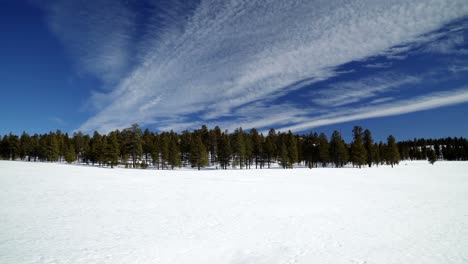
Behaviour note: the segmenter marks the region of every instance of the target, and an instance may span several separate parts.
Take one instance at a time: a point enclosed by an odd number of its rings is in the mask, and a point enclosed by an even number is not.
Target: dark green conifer
[[[284,138],[284,134],[282,134],[279,136],[280,140],[280,145],[279,150],[280,148],[280,154],[278,158],[278,160],[280,164],[283,168],[284,169],[288,168],[288,159],[289,161],[288,155],[288,151],[286,143]]]
[[[366,157],[366,162],[369,167],[371,167],[374,159],[376,150],[374,144],[372,136],[370,130],[366,129],[364,132],[364,136],[363,141],[367,156]]]
[[[169,157],[168,162],[171,167],[172,170],[176,167],[180,167],[181,165],[180,151],[179,142],[179,138],[177,134],[175,132],[171,131],[169,137]]]
[[[298,152],[297,140],[293,133],[289,130],[287,136],[287,148],[288,154],[287,167],[289,168],[293,168],[293,165],[299,161]]]
[[[105,153],[105,157],[106,163],[108,163],[111,167],[112,168],[117,165],[118,165],[119,161],[120,151],[120,145],[117,137],[116,132],[112,132],[106,137],[106,141],[105,148],[106,146]]]
[[[427,153],[429,163],[433,165],[437,160],[437,158],[435,150],[431,149],[429,149]]]
[[[65,145],[64,150],[65,148],[65,153],[64,158],[67,163],[72,163],[77,160],[76,159],[75,149],[73,144],[69,144],[71,145]]]
[[[124,132],[126,136],[126,140],[127,148],[132,159],[132,163],[133,167],[136,167],[137,161],[140,159],[143,152],[142,143],[142,137],[143,133],[138,124],[134,124],[129,128],[125,129]]]
[[[392,167],[393,169],[393,166],[399,163],[400,159],[399,151],[395,141],[395,139],[391,134],[387,139],[387,152],[386,157],[387,155],[387,161]]]
[[[330,151],[330,147],[326,134],[324,133],[320,133],[319,138],[319,154],[320,162],[322,163],[322,167],[326,167],[328,163],[329,163],[331,159],[329,149]]]
[[[353,141],[351,145],[351,154],[350,158],[353,165],[359,167],[360,169],[362,165],[366,164],[367,155],[365,147],[363,143],[362,136],[362,127],[356,125],[353,129]]]
[[[32,147],[31,143],[31,139],[29,135],[25,132],[23,130],[23,132],[20,138],[20,159],[23,160],[27,157],[29,162],[30,160],[31,162]]]
[[[170,150],[170,138],[168,133],[167,132],[163,132],[160,136],[159,147],[160,153],[161,165],[162,169],[163,169],[167,168],[168,160],[169,162]]]
[[[276,145],[277,137],[276,131],[274,129],[270,129],[265,141],[263,149],[264,150],[265,158],[269,169],[271,164],[271,163],[275,161],[277,154],[277,149]]]
[[[197,134],[193,135],[190,148],[191,148],[190,154],[190,158],[191,166],[195,167],[199,170],[204,167],[208,165],[208,154],[204,145],[201,138],[201,135]]]
[[[336,168],[337,167],[343,167],[347,162],[348,157],[348,153],[346,147],[346,146],[339,132],[335,130],[332,135],[330,142],[330,156],[332,161]]]
[[[245,166],[246,162],[246,151],[247,153],[244,135],[242,128],[237,128],[234,132],[232,136],[231,145],[233,153],[234,164],[232,165],[239,165],[241,169]]]
[[[218,157],[220,165],[222,169],[227,169],[227,168],[230,164],[232,156],[232,152],[229,135],[228,136],[227,132],[221,135],[219,144],[218,153]]]
[[[56,134],[51,132],[48,137],[49,138],[48,142],[47,151],[47,160],[53,162],[55,162],[59,160],[59,151],[60,153],[59,145]]]

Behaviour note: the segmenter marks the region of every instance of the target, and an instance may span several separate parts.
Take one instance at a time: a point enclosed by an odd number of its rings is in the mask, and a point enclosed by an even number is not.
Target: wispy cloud
[[[455,74],[466,72],[468,72],[468,65],[462,66],[456,65],[452,65],[448,67],[449,71]]]
[[[392,66],[392,63],[390,62],[386,62],[382,63],[373,63],[364,65],[364,67],[368,68],[377,69],[388,68]]]
[[[66,124],[66,123],[62,118],[58,117],[50,117],[49,120],[53,122],[57,125],[58,125],[62,126]]]
[[[145,23],[142,36],[135,38],[135,13],[122,2],[99,1],[95,4],[86,2],[86,8],[76,16],[72,12],[79,9],[67,2],[52,5],[49,20],[52,29],[80,60],[83,68],[112,80],[119,79],[112,91],[95,95],[91,100],[100,110],[78,128],[84,131],[100,130],[105,131],[126,126],[136,122],[157,127],[180,127],[181,122],[193,122],[214,123],[226,116],[233,117],[247,125],[280,125],[287,121],[283,117],[268,115],[275,112],[261,112],[265,100],[272,101],[302,87],[340,75],[339,66],[354,61],[361,61],[374,56],[401,57],[417,43],[427,42],[428,38],[422,36],[468,14],[468,6],[464,0],[386,1],[323,1],[319,3],[312,1],[286,1],[279,0],[259,1],[215,1],[203,0],[185,7],[180,1],[172,5],[155,2]],[[129,54],[135,41],[141,50],[137,52],[138,61],[128,74],[123,74],[129,65]],[[288,121],[302,122],[301,106],[288,114],[296,119]],[[250,107],[252,113],[265,113],[262,117],[238,112],[239,108]],[[389,88],[380,86],[380,90],[368,91],[367,96],[372,95]],[[274,121],[258,123],[261,118]],[[336,101],[337,106],[343,104],[343,100]]]
[[[288,130],[301,131],[321,126],[371,118],[390,116],[398,115],[437,108],[447,106],[459,104],[468,102],[468,87],[464,87],[462,88],[448,92],[439,92],[406,100],[401,100],[395,103],[387,104],[382,104],[362,107],[355,109],[346,109],[336,112],[331,115],[317,116],[319,117],[312,118],[308,121],[295,125],[283,127],[282,130]]]
[[[374,97],[391,90],[397,88],[401,89],[403,86],[418,83],[422,80],[420,77],[412,76],[404,76],[396,74],[386,73],[353,81],[351,81],[334,83],[321,90],[312,93],[312,102],[319,105],[326,106],[341,106],[354,103]]]
[[[468,55],[468,49],[459,48],[465,43],[465,40],[463,34],[450,34],[444,39],[430,43],[422,49],[423,52],[432,53],[450,54],[461,55]]]
[[[396,99],[393,97],[383,97],[381,98],[375,99],[370,102],[369,104],[378,104],[391,101]]]

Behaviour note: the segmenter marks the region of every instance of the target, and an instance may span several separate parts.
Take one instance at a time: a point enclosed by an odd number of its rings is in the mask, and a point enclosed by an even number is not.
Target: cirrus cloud
[[[158,128],[183,127],[183,123],[222,123],[223,117],[240,122],[247,128],[256,125],[282,126],[287,120],[280,115],[282,107],[272,107],[271,102],[288,109],[291,120],[308,124],[306,116],[310,119],[310,113],[304,110],[304,106],[295,106],[289,101],[279,103],[278,99],[305,87],[344,74],[338,67],[354,61],[363,61],[375,56],[385,56],[391,59],[404,59],[407,51],[418,45],[436,39],[431,33],[450,23],[468,15],[468,5],[465,0],[381,1],[305,1],[258,0],[244,1],[239,0],[217,1],[204,0],[189,6],[176,2],[172,5],[150,2],[144,22],[139,24],[131,8],[121,3],[101,1],[109,4],[109,9],[97,10],[84,15],[84,20],[78,23],[78,34],[93,41],[82,47],[74,43],[74,24],[61,24],[67,20],[63,11],[72,8],[65,4],[55,8],[49,18],[53,30],[83,63],[83,67],[94,73],[116,81],[112,89],[90,98],[99,110],[78,128],[84,131],[100,130],[105,131],[125,127],[134,122]],[[345,103],[358,102],[361,96],[376,97],[381,91],[395,87],[399,84],[387,86],[382,84],[373,90],[369,88],[366,95],[356,89],[353,98],[346,96],[333,104],[339,106]],[[143,34],[137,38],[138,26],[144,27]],[[418,81],[415,77],[402,82],[406,84]],[[130,64],[131,51],[137,60]],[[333,100],[335,94],[321,94]],[[264,111],[265,104],[271,107],[271,111]],[[350,91],[345,87],[340,93],[344,94]],[[259,122],[259,119],[267,119],[273,122]],[[130,48],[134,42],[139,50]],[[250,109],[249,114],[238,109]],[[111,28],[107,29],[107,24],[114,24]]]

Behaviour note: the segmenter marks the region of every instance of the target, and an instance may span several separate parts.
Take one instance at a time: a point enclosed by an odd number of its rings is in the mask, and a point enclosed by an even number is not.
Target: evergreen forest
[[[356,125],[352,131],[352,142],[345,142],[339,131],[334,131],[330,137],[323,133],[295,134],[291,132],[278,132],[271,128],[265,136],[256,129],[245,131],[240,127],[232,132],[223,131],[218,127],[209,130],[204,124],[200,129],[178,133],[173,131],[156,133],[147,129],[143,131],[137,123],[126,129],[113,131],[107,134],[94,133],[90,135],[79,132],[70,135],[59,130],[43,134],[29,134],[24,132],[20,135],[9,134],[1,136],[0,145],[0,158],[6,160],[18,160],[36,162],[63,162],[108,167],[120,166],[128,168],[151,168],[160,170],[191,167],[199,170],[207,166],[218,169],[261,169],[279,165],[285,169],[297,167],[336,167],[351,166],[359,168],[365,166],[396,165],[402,160],[427,160],[432,164],[438,160],[468,160],[468,141],[464,138],[418,139],[397,142],[391,134],[385,142],[375,142],[370,131]]]

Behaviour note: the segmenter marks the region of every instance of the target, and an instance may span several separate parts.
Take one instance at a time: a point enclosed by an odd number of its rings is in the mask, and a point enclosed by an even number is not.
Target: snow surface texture
[[[392,169],[388,167],[357,169],[328,169],[197,171],[165,171],[98,168],[53,164],[0,161],[0,263],[163,263],[270,264],[303,263],[468,263],[468,162],[437,162],[433,167],[426,162],[407,162]]]

